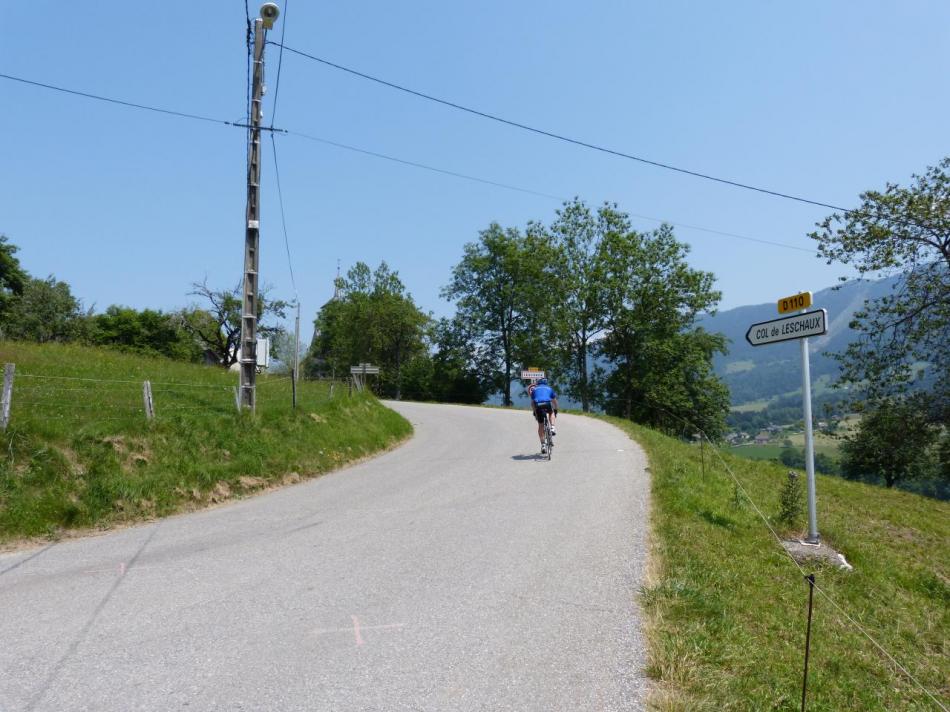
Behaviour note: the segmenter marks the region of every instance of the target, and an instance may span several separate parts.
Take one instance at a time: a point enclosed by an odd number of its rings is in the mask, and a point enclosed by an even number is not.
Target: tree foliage
[[[846,440],[841,447],[842,458],[841,465],[843,474],[850,479],[882,479],[887,487],[892,487],[898,482],[937,475],[937,452],[935,447],[939,436],[939,429],[931,423],[918,397],[899,400],[877,400],[871,409],[864,413],[857,432]]]
[[[892,295],[866,304],[857,314],[851,326],[862,334],[839,358],[842,365],[842,383],[861,384],[871,402],[899,397],[911,387],[927,392],[926,407],[932,418],[945,424],[950,420],[950,172],[950,158],[946,158],[920,175],[915,175],[909,187],[888,183],[883,191],[863,192],[860,207],[845,213],[835,213],[821,222],[811,236],[819,242],[819,254],[830,263],[836,261],[855,266],[861,274],[900,274]]]
[[[157,310],[145,309],[140,311],[130,307],[111,305],[104,313],[91,316],[86,340],[93,345],[110,346],[121,350],[151,355],[159,355],[178,360],[197,362],[201,360],[202,350],[190,333],[183,328],[180,316],[176,314],[167,314]]]
[[[214,289],[208,286],[206,280],[199,283],[193,283],[190,295],[202,298],[201,306],[196,305],[182,310],[178,315],[182,328],[196,340],[204,352],[225,368],[230,368],[238,359],[241,335],[241,315],[243,307],[240,282],[232,289]],[[267,318],[284,318],[287,304],[284,300],[270,300],[267,289],[260,291],[258,302],[258,315],[257,334],[263,337],[272,336],[281,330],[281,326],[264,323]]]
[[[685,261],[689,247],[677,241],[670,226],[664,225],[651,233],[638,233],[632,230],[610,232],[604,237],[605,250],[611,256],[606,271],[608,313],[605,336],[600,345],[601,352],[614,367],[607,377],[601,397],[607,411],[672,432],[682,432],[685,420],[700,428],[711,438],[719,437],[723,431],[729,401],[727,389],[712,372],[713,353],[725,351],[725,338],[693,326],[698,315],[713,308],[721,295],[713,289],[714,277],[711,273],[691,269]]]
[[[7,236],[0,234],[0,323],[4,322],[11,303],[22,294],[29,278],[28,274],[21,266],[15,255],[19,248],[15,245],[10,243]]]
[[[565,391],[579,402],[586,413],[593,404],[590,355],[596,338],[606,329],[608,314],[608,292],[606,279],[610,257],[607,251],[608,236],[630,232],[629,220],[615,205],[606,203],[594,213],[581,199],[575,198],[556,212],[556,218],[549,227],[533,226],[550,244],[554,277],[550,290],[557,296],[548,303],[556,307],[549,310],[550,328],[554,335],[551,345],[558,346]]]
[[[458,317],[466,323],[486,352],[485,364],[489,367],[488,381],[502,394],[504,405],[512,405],[511,382],[516,376],[518,366],[541,355],[545,350],[545,314],[550,313],[549,303],[557,297],[556,285],[547,266],[551,264],[550,249],[541,235],[531,230],[524,234],[516,228],[503,228],[497,223],[491,223],[488,228],[480,232],[478,241],[465,244],[461,261],[453,268],[451,281],[443,290],[443,297],[456,302]]]
[[[403,369],[425,351],[425,331],[430,318],[418,308],[395,271],[384,262],[373,272],[364,262],[358,262],[337,284],[339,296],[324,305],[315,319],[315,336],[305,363],[306,373],[339,377],[349,374],[350,365],[370,363],[381,367],[380,384],[383,394],[401,398],[404,377]]]
[[[51,276],[45,279],[28,277],[23,283],[21,293],[11,300],[6,307],[4,334],[7,338],[27,340],[41,343],[71,341],[84,336],[86,324],[80,302],[73,296],[68,284]]]

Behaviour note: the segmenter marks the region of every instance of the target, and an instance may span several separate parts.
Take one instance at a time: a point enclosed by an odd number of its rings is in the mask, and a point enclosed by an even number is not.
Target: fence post
[[[328,399],[332,400],[333,396],[334,387],[334,383],[332,380],[330,383],[329,390],[329,394]]]
[[[12,399],[15,364],[11,363],[6,363],[4,369],[4,379],[2,395],[2,403],[0,403],[0,428],[6,430],[10,418],[10,414]]]
[[[702,478],[705,479],[705,450],[704,446],[705,442],[705,434],[700,430],[701,456],[701,464]]]
[[[235,404],[237,409],[240,414],[241,411],[241,398],[239,386],[235,386],[234,389]]]
[[[154,417],[154,404],[152,394],[151,385],[149,380],[145,380],[143,383],[143,399],[146,418],[151,421]]]
[[[809,584],[808,615],[807,621],[805,651],[803,680],[802,689],[801,712],[805,712],[806,706],[806,698],[810,644],[811,625],[812,621],[813,597],[815,578],[813,573],[805,577]]]
[[[296,369],[294,369],[291,380],[292,380],[292,405],[293,409],[297,409],[297,374]],[[298,325],[299,323],[299,316],[298,318]]]

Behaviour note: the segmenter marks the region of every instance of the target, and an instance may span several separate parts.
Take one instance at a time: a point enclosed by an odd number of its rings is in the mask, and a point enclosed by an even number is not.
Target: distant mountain
[[[754,347],[745,340],[745,333],[752,324],[779,318],[775,302],[739,307],[699,319],[699,325],[709,331],[723,333],[731,341],[727,356],[717,356],[714,362],[715,370],[729,386],[734,406],[801,391],[801,363],[799,341],[793,341]],[[861,308],[867,299],[877,299],[890,293],[899,278],[895,277],[876,281],[854,281],[813,293],[813,308],[826,308],[828,315],[828,334],[809,340],[810,366],[814,393],[818,394],[838,376],[839,364],[826,354],[842,352],[858,335],[849,326],[855,312]]]

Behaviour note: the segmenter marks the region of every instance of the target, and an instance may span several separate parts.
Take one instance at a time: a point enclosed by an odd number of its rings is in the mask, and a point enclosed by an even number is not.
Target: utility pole
[[[293,390],[293,407],[297,408],[297,385],[299,378],[299,348],[300,326],[300,305],[298,297],[296,307],[295,333],[294,346],[294,362],[292,378]]]
[[[260,217],[260,140],[262,113],[261,108],[263,92],[263,62],[265,42],[265,29],[270,29],[279,14],[279,8],[274,3],[265,3],[261,8],[261,16],[254,21],[253,77],[249,123],[250,127],[249,136],[247,187],[246,224],[240,357],[240,403],[243,408],[255,412],[256,402],[257,348],[256,338],[259,291],[259,239]]]

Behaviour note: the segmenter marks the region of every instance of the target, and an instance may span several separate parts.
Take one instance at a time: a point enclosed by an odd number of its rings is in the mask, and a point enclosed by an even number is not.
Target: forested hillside
[[[714,370],[729,386],[733,406],[772,399],[801,389],[800,345],[797,341],[754,347],[746,341],[745,334],[751,324],[778,318],[775,302],[734,308],[699,320],[700,325],[709,331],[723,333],[730,341],[727,354],[715,354]],[[838,376],[839,365],[829,354],[842,352],[857,335],[848,325],[867,299],[878,299],[890,294],[897,282],[897,277],[875,281],[854,281],[813,292],[813,308],[825,308],[828,313],[828,335],[810,340],[810,364],[813,383],[828,384]]]

